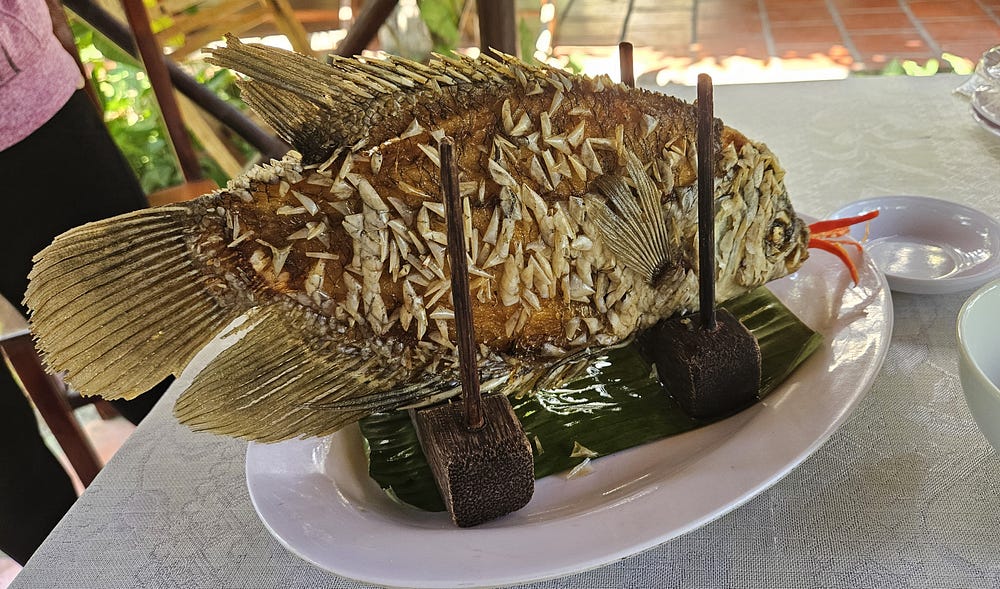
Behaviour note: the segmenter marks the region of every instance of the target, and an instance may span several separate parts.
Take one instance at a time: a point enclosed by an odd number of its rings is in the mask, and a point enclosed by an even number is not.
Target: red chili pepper
[[[809,227],[811,234],[822,234],[841,229],[846,228],[859,223],[871,220],[879,215],[879,211],[875,210],[858,216],[839,219],[833,219],[814,222]]]
[[[853,246],[862,251],[861,245],[855,241],[836,240],[824,239],[831,237],[840,237],[845,235],[849,232],[848,228],[859,223],[866,222],[878,216],[879,211],[875,210],[856,216],[847,218],[818,221],[809,226],[811,238],[807,247],[820,249],[836,255],[847,267],[855,284],[859,283],[859,276],[857,268],[842,244]]]
[[[855,284],[859,283],[859,275],[856,267],[845,249],[839,243],[827,241],[822,239],[812,238],[809,243],[809,247],[824,250],[837,256],[846,265]]]

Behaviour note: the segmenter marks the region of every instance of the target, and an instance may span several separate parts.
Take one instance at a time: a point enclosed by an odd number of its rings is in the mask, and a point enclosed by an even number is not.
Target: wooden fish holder
[[[653,329],[650,340],[670,343],[666,345],[649,346],[646,351],[653,359],[662,382],[671,392],[686,413],[696,418],[714,418],[730,414],[755,402],[758,396],[761,366],[761,353],[756,339],[729,311],[715,308],[715,260],[714,201],[715,149],[712,82],[709,75],[701,74],[698,80],[698,127],[697,131],[698,173],[699,294],[700,312],[660,322]]]
[[[534,468],[531,446],[506,396],[493,395],[482,398],[479,386],[475,340],[468,283],[468,276],[457,165],[453,157],[453,142],[446,136],[440,143],[442,186],[446,203],[449,257],[462,389],[462,400],[411,412],[419,439],[445,504],[455,524],[461,527],[471,527],[518,510],[530,501],[534,488]]]

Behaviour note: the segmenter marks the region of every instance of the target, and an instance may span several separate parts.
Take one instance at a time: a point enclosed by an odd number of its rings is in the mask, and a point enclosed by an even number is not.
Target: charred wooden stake
[[[714,198],[715,155],[714,112],[714,98],[711,77],[707,74],[699,74],[697,92],[697,141],[698,173],[697,179],[698,193],[699,290],[699,303],[702,330],[711,332],[717,328],[715,301],[715,265]]]
[[[655,362],[661,381],[688,414],[698,418],[714,418],[735,412],[753,403],[758,398],[761,358],[757,340],[735,317],[723,309],[715,309],[715,276],[714,189],[716,142],[711,77],[702,73],[698,80],[698,121],[697,138],[698,172],[699,294],[700,312],[683,317],[662,321],[653,328],[645,341],[646,352]]]
[[[412,416],[423,449],[445,503],[455,523],[461,527],[470,527],[516,511],[528,503],[534,491],[534,473],[531,446],[505,395],[493,395],[482,398],[480,393],[471,302],[469,293],[466,245],[463,228],[463,209],[459,193],[458,167],[453,156],[453,141],[447,136],[440,141],[442,188],[445,197],[451,286],[461,375],[462,403],[452,402],[414,412]]]
[[[621,42],[619,45],[619,50],[620,70],[622,83],[634,89],[635,85],[633,58],[633,45],[629,42]]]

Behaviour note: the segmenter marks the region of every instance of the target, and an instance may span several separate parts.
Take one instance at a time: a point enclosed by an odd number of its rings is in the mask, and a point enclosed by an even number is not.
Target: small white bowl
[[[968,406],[978,426],[995,449],[1000,450],[1000,280],[996,280],[977,291],[966,301],[959,313],[957,323],[957,333],[959,356],[959,370],[962,386]]]
[[[855,216],[876,209],[881,213],[871,221],[865,248],[876,264],[885,274],[890,288],[895,291],[920,294],[942,294],[960,292],[978,287],[1000,276],[1000,226],[996,219],[969,207],[938,199],[915,196],[887,196],[856,201],[832,214],[830,218]],[[850,228],[851,237],[860,241],[865,237],[865,224]]]

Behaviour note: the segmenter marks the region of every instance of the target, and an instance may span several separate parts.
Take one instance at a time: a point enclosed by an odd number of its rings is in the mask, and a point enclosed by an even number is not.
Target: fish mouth
[[[797,216],[795,216],[793,220],[793,227],[794,243],[796,248],[806,248],[810,238],[810,231],[809,227],[803,219]]]
[[[796,271],[800,268],[802,264],[809,256],[808,246],[810,238],[810,232],[809,227],[799,216],[793,216],[791,231],[792,238],[789,242],[789,246],[786,253],[784,261],[785,271],[786,275]]]

